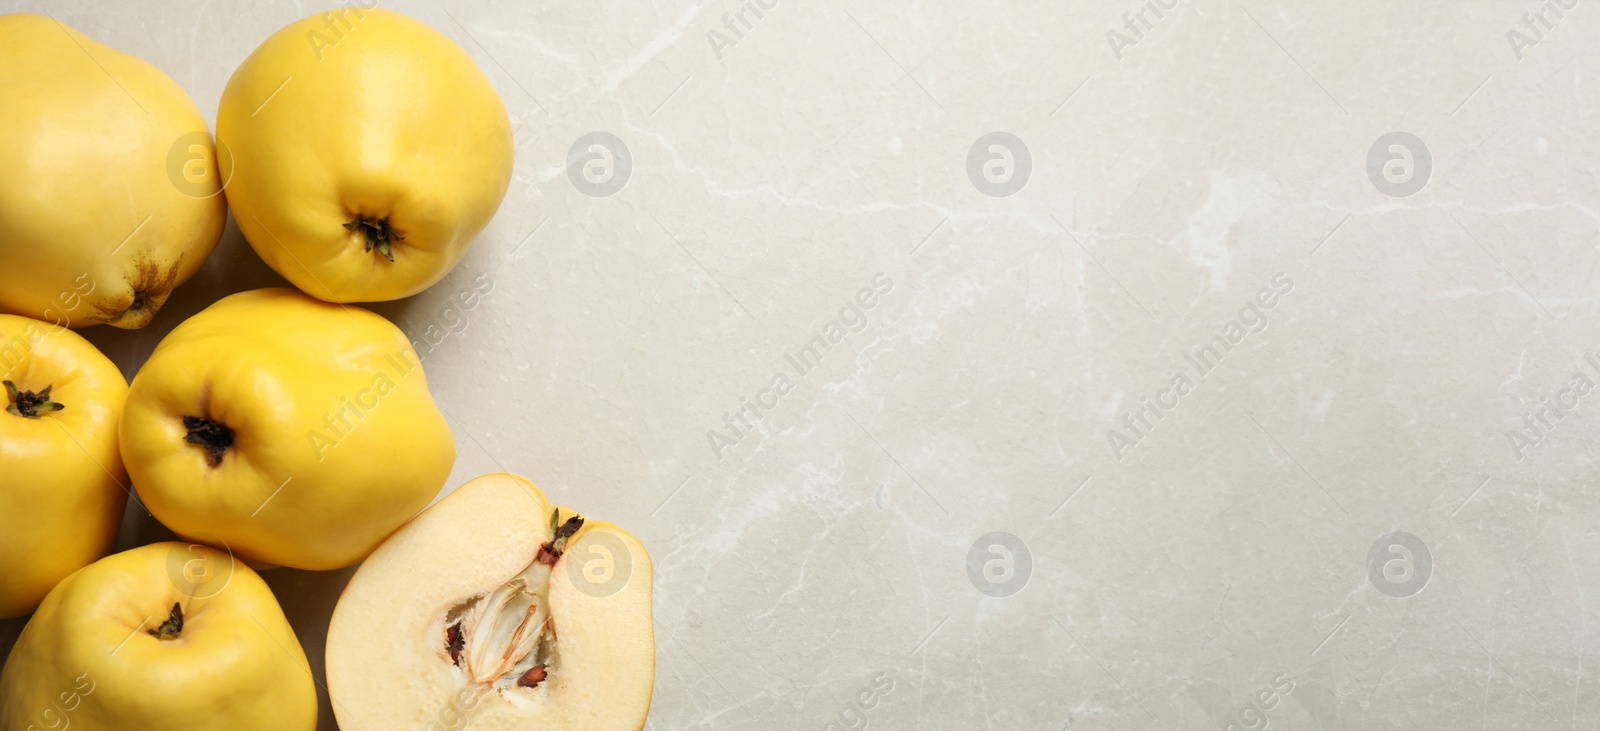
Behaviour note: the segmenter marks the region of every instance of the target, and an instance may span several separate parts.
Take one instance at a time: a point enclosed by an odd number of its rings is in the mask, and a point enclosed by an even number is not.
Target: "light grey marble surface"
[[[1562,729],[1599,727],[1600,605],[1599,393],[1567,386],[1600,381],[1599,260],[1600,8],[1586,2],[1166,2],[768,2],[602,2],[393,3],[462,44],[498,87],[516,125],[516,174],[502,209],[460,268],[423,296],[374,308],[414,335],[460,321],[423,362],[461,453],[447,490],[487,471],[521,472],[562,502],[635,532],[654,556],[658,672],[650,729],[1112,729],[1117,728]],[[269,33],[330,3],[1,2],[0,9],[41,11],[163,69],[191,94],[210,122],[231,71]],[[226,292],[280,284],[231,227],[214,258],[144,332],[88,331],[129,375],[172,326]],[[325,622],[349,573],[268,572],[320,677]],[[619,191],[575,184],[568,150],[595,131],[625,143],[633,166]],[[482,273],[495,283],[481,306],[457,319],[446,304]],[[835,326],[839,342],[804,374],[788,358]],[[163,538],[162,529],[132,507],[123,546]],[[861,288],[888,290],[851,311]],[[863,710],[859,693],[893,683]]]

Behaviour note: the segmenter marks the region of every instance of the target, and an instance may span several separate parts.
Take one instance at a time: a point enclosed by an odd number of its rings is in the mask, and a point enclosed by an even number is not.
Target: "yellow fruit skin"
[[[178,729],[220,729],[228,731],[312,731],[317,725],[317,695],[303,650],[270,589],[253,571],[221,552],[180,543],[157,543],[110,556],[78,571],[52,590],[22,633],[0,677],[0,730],[75,728],[87,731],[172,731]],[[184,626],[178,637],[162,640],[147,633],[165,622],[174,603],[183,606]],[[205,580],[191,583],[197,563],[211,573]]]
[[[173,290],[196,273],[218,243],[227,215],[207,126],[185,91],[155,67],[102,45],[47,17],[28,14],[0,15],[0,100],[0,151],[0,268],[0,311],[75,327],[106,323],[126,329],[146,326]],[[186,185],[187,193],[173,180],[174,174]],[[176,145],[180,158],[168,160]]]
[[[218,115],[218,142],[232,154],[223,161],[227,197],[241,231],[266,263],[307,294],[330,302],[376,302],[412,296],[437,282],[457,264],[500,205],[510,181],[514,148],[509,118],[494,88],[468,55],[446,36],[404,15],[385,10],[350,7],[307,17],[274,33],[237,68],[223,92]],[[385,220],[404,239],[393,244],[393,263],[367,246],[366,236],[345,226],[361,216]]]
[[[421,365],[404,333],[381,316],[359,308],[324,303],[285,288],[235,293],[180,324],[159,344],[131,385],[121,431],[122,456],[143,503],[158,520],[179,534],[204,543],[225,543],[236,555],[251,562],[328,571],[356,563],[430,501],[448,478],[456,453],[448,424],[431,397]],[[206,450],[189,442],[185,417],[203,418],[228,427],[235,439],[213,467]]]
[[[56,584],[71,573],[105,555],[112,545],[125,508],[127,480],[118,449],[118,429],[129,387],[117,367],[84,338],[69,330],[13,315],[0,315],[0,380],[12,381],[20,390],[37,393],[50,386],[50,399],[66,408],[29,419],[4,410],[12,401],[0,390],[0,568],[0,619],[30,613]]]

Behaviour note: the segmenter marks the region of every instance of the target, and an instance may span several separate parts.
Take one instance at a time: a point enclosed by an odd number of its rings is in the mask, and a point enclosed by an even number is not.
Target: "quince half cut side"
[[[374,551],[349,582],[332,616],[326,650],[328,684],[339,725],[347,731],[403,729],[488,731],[557,728],[567,731],[638,731],[645,723],[653,693],[654,653],[651,563],[643,544],[615,525],[583,518],[567,508],[552,508],[537,487],[518,475],[492,474],[472,480],[409,522]]]

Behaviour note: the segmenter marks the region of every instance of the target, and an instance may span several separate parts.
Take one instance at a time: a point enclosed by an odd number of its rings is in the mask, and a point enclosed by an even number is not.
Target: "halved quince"
[[[336,717],[344,731],[427,729],[606,731],[643,728],[652,698],[654,667],[651,563],[643,544],[612,524],[584,519],[566,508],[552,508],[537,487],[518,475],[494,474],[472,480],[408,523],[375,550],[352,578],[333,613],[327,641],[327,677]]]

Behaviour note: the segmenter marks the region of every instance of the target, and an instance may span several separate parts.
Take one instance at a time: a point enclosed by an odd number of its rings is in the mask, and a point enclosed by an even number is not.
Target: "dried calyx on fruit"
[[[392,250],[393,242],[403,241],[404,237],[395,232],[386,218],[375,218],[364,216],[359,217],[344,224],[345,229],[352,232],[360,231],[364,236],[364,253],[370,253],[375,250],[388,261],[392,263],[395,261]]]
[[[184,616],[180,603],[174,603],[169,613],[169,618],[157,628],[146,630],[148,634],[162,640],[176,639],[181,636],[184,625]]]
[[[8,380],[3,382],[7,393],[8,403],[5,410],[11,414],[25,418],[37,418],[42,415],[62,410],[65,406],[50,399],[53,386],[47,386],[39,392],[23,391],[18,388],[14,382]]]
[[[551,540],[542,544],[534,560],[516,576],[489,593],[476,595],[457,604],[447,612],[441,656],[465,673],[470,683],[503,690],[515,688],[535,688],[559,668],[558,637],[555,622],[549,611],[548,591],[551,572],[566,550],[568,541],[583,526],[584,518],[574,515],[563,522],[558,509],[551,512]]]
[[[185,442],[199,447],[204,451],[207,464],[213,468],[220,466],[223,456],[234,443],[234,432],[225,425],[209,419],[191,416],[183,416],[182,421],[186,431]]]

